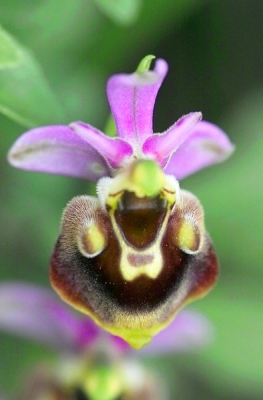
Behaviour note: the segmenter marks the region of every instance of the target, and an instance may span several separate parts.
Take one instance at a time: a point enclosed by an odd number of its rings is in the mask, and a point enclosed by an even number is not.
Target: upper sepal
[[[152,124],[153,112],[155,100],[159,89],[168,71],[168,65],[163,59],[157,59],[153,71],[136,72],[131,74],[120,74],[114,75],[108,80],[107,87],[107,95],[111,110],[116,124],[118,136],[131,142],[140,144],[153,133]]]

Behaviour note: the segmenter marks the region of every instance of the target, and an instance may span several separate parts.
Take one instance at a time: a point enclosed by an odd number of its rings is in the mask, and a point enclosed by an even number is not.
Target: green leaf
[[[106,122],[104,131],[108,136],[113,137],[117,136],[117,130],[115,122],[113,116],[110,114]]]
[[[21,62],[22,58],[22,54],[21,50],[13,39],[8,33],[1,29],[0,32],[0,69],[12,67]]]
[[[95,2],[102,11],[116,23],[125,24],[129,24],[134,23],[139,15],[141,4],[141,0],[95,0]]]
[[[63,120],[63,113],[48,84],[43,74],[39,65],[32,55],[0,26],[0,112],[18,123],[27,127],[62,122]]]
[[[202,352],[201,363],[203,372],[206,371],[211,385],[218,390],[222,387],[228,388],[228,391],[240,391],[243,395],[248,394],[243,398],[249,398],[248,393],[251,393],[251,385],[253,385],[253,393],[260,392],[262,396],[262,379],[263,363],[261,351],[260,352],[263,332],[262,307],[259,301],[244,299],[240,296],[231,295],[231,285],[229,285],[224,297],[219,295],[215,296],[215,300],[207,299],[203,302],[202,308],[215,326],[215,334],[214,343]],[[242,293],[242,284],[238,288]]]
[[[142,6],[137,20],[134,25],[125,29],[120,32],[119,26],[115,25],[103,24],[99,33],[94,39],[94,44],[88,56],[92,59],[94,64],[100,65],[107,65],[107,71],[116,71],[116,67],[122,72],[127,66],[127,60],[136,60],[139,55],[147,54],[153,43],[159,43],[163,40],[164,44],[167,37],[167,32],[178,28],[192,15],[208,1],[206,0],[178,0],[174,1],[168,0],[153,0],[141,2]]]

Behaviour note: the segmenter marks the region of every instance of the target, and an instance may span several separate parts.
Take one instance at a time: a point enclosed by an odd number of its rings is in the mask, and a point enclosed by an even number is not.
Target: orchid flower
[[[151,344],[135,353],[125,341],[104,331],[89,318],[77,313],[66,305],[53,293],[48,289],[24,283],[1,283],[0,288],[0,330],[12,333],[41,343],[55,352],[55,363],[45,368],[42,362],[30,378],[29,384],[24,388],[25,393],[23,399],[29,400],[42,399],[66,400],[87,399],[110,400],[122,398],[136,399],[149,398],[158,400],[166,398],[160,394],[160,381],[153,380],[150,372],[143,367],[138,358],[148,358],[155,355],[194,351],[210,342],[212,334],[212,327],[205,317],[195,311],[182,311],[167,329],[154,338]],[[109,380],[105,379],[105,373]]]
[[[51,261],[50,277],[53,286],[63,299],[74,307],[91,316],[95,322],[111,333],[121,337],[134,347],[139,348],[149,343],[153,336],[168,325],[181,307],[190,301],[206,294],[216,282],[218,271],[218,261],[211,241],[205,230],[202,205],[193,194],[180,189],[179,180],[207,166],[224,161],[233,152],[233,146],[223,131],[212,123],[201,121],[203,115],[199,112],[192,112],[182,117],[164,133],[153,133],[152,118],[156,96],[169,67],[163,59],[158,59],[153,70],[149,70],[151,57],[145,57],[135,73],[113,75],[107,83],[107,95],[116,127],[117,137],[109,137],[97,129],[82,122],[75,122],[67,126],[61,125],[36,128],[25,133],[16,141],[9,153],[9,161],[15,167],[35,171],[69,175],[97,182],[98,198],[85,195],[74,198],[65,209],[62,220],[60,233]]]

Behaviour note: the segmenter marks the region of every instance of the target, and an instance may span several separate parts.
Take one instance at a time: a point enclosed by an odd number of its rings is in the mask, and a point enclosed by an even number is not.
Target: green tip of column
[[[139,160],[134,166],[132,174],[132,180],[133,184],[137,187],[139,192],[145,196],[149,197],[153,197],[159,194],[163,186],[164,180],[164,175],[161,169],[157,163],[151,160]]]
[[[154,55],[147,55],[142,59],[137,68],[136,72],[141,73],[148,71],[150,68],[152,60],[156,58]]]
[[[105,134],[111,137],[116,137],[117,135],[116,125],[112,115],[110,114],[106,122],[104,130]],[[143,73],[149,70],[151,65],[152,60],[156,58],[154,55],[148,55],[144,57],[139,64],[136,70],[137,73]]]

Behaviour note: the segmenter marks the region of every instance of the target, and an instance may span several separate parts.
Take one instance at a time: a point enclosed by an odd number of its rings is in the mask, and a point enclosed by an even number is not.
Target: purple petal
[[[111,339],[112,343],[115,347],[118,352],[122,354],[125,353],[130,352],[132,349],[130,345],[120,337],[116,336],[111,336]]]
[[[153,158],[154,158],[163,168],[169,158],[189,136],[198,122],[199,122],[203,115],[199,112],[193,112],[195,113],[190,113],[184,116],[168,129],[165,133],[161,134],[156,134],[148,138],[143,145],[142,150],[144,154]]]
[[[132,74],[120,74],[112,76],[108,81],[107,88],[107,94],[111,110],[116,123],[118,136],[133,142],[142,142],[147,137],[152,134],[152,122],[153,110],[156,96],[168,69],[167,63],[161,59],[157,59],[154,70],[141,73],[136,72]]]
[[[105,135],[91,126],[82,122],[70,123],[70,127],[76,132],[78,136],[93,147],[101,154],[105,157],[112,167],[115,168],[119,167],[127,157],[129,157],[133,154],[133,150],[132,146],[125,141],[121,139],[117,138],[112,138]]]
[[[196,172],[201,169],[214,164],[222,162],[231,155],[234,150],[234,147],[224,132],[214,124],[204,121],[200,121],[183,144],[173,155],[164,169],[167,174],[171,174],[180,180],[191,174]]]
[[[154,355],[178,353],[179,352],[193,351],[201,346],[207,345],[211,341],[213,334],[213,328],[210,322],[201,314],[195,311],[184,310],[180,312],[175,318],[170,325],[154,337],[151,343],[138,351],[140,355]]]
[[[84,328],[83,321],[66,306],[50,291],[36,286],[19,283],[7,283],[0,285],[0,329],[5,331],[14,333],[44,344],[59,351],[76,351],[89,345],[98,335],[99,329],[90,319],[86,318]]]
[[[51,126],[36,128],[29,131],[17,139],[10,151],[8,157],[9,162],[14,166],[23,169],[35,171],[66,175],[96,181],[103,176],[110,176],[110,170],[105,160],[90,144],[86,142],[67,126],[59,126]]]

